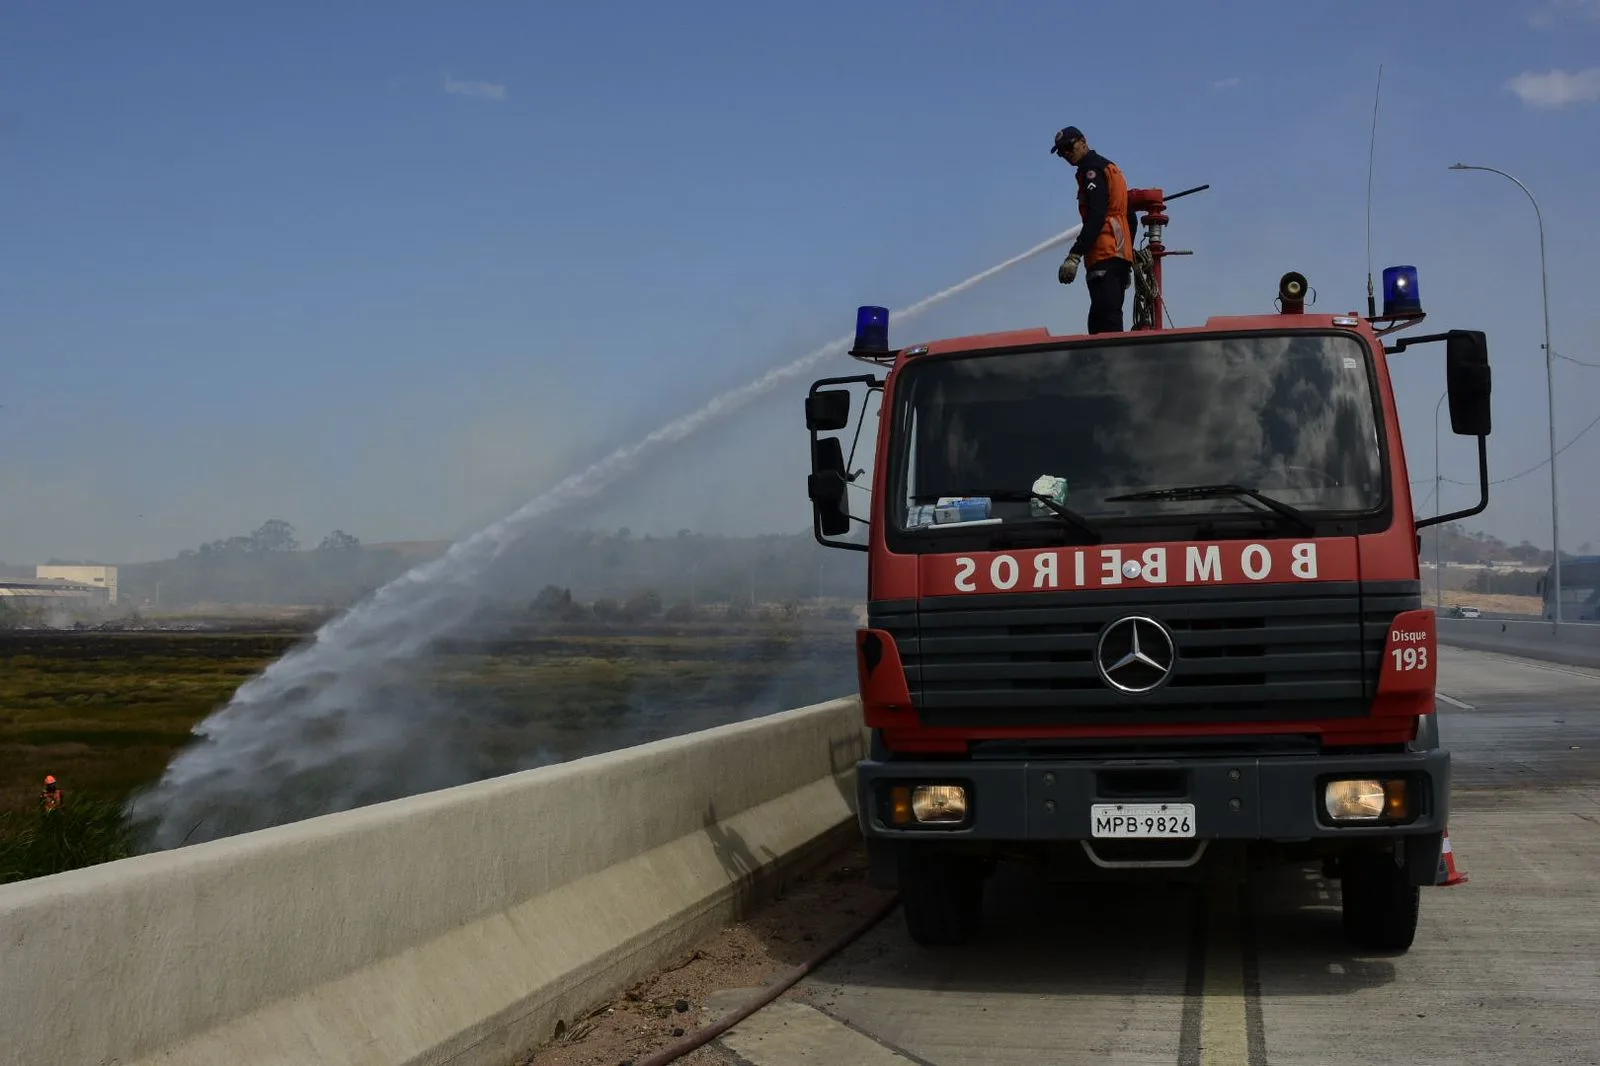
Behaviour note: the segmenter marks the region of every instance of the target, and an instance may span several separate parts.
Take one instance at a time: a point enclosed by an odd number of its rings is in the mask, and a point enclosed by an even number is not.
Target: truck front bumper
[[[1299,755],[1165,759],[864,760],[857,765],[858,820],[868,840],[955,840],[994,842],[1092,841],[1105,838],[1105,819],[1136,804],[1142,817],[1164,804],[1176,815],[1192,818],[1192,839],[1297,842],[1317,839],[1438,835],[1445,829],[1449,813],[1450,755],[1443,749],[1365,755]],[[1411,816],[1402,823],[1334,822],[1323,806],[1326,783],[1339,779],[1405,780]],[[955,785],[965,790],[965,819],[958,823],[897,823],[894,817],[896,786],[911,789],[925,785]],[[904,810],[906,791],[900,791],[900,806]]]

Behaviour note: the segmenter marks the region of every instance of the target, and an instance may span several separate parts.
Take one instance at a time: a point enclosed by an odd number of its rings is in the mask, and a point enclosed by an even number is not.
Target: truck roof
[[[905,348],[903,359],[951,352],[1027,347],[1099,338],[1127,337],[1137,339],[1228,331],[1280,331],[1288,329],[1322,330],[1334,328],[1348,329],[1366,336],[1372,336],[1371,328],[1356,311],[1345,314],[1287,314],[1273,313],[1233,316],[1212,316],[1203,325],[1109,335],[1055,334],[1043,327],[929,340]]]

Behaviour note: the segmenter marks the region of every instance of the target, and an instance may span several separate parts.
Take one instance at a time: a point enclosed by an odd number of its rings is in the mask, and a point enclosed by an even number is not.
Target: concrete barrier
[[[0,887],[0,1062],[196,1066],[218,1064],[502,1064],[721,926],[774,878],[848,840],[854,832],[854,764],[866,750],[857,701],[853,697],[562,764],[239,836]]]
[[[1474,650],[1498,652],[1570,665],[1600,667],[1600,623],[1557,623],[1546,621],[1519,621],[1503,619],[1465,619],[1444,617],[1439,619],[1438,639],[1443,644]]]

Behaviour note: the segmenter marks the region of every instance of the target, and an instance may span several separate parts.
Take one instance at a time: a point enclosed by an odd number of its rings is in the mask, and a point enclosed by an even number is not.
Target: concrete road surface
[[[987,934],[980,944],[960,949],[924,950],[908,941],[899,911],[774,1004],[723,1036],[724,1051],[749,1066],[954,1064],[1279,1064],[1283,1066],[1600,1064],[1600,672],[1441,648],[1442,729],[1456,761],[1451,840],[1468,885],[1424,890],[1422,924],[1411,952],[1388,957],[1354,953],[1341,940],[1338,887],[1309,869],[1255,881],[1241,894],[1173,886],[1113,889],[1053,888],[1003,874],[990,884]]]

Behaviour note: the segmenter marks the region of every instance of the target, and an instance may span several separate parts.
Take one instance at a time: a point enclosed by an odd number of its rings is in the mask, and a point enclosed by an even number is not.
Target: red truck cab
[[[820,543],[867,553],[867,623],[856,634],[860,698],[872,749],[857,766],[858,814],[877,884],[899,887],[910,935],[924,945],[965,941],[979,931],[985,878],[1001,860],[1028,859],[1056,878],[1237,875],[1257,862],[1319,862],[1341,880],[1346,934],[1360,946],[1404,950],[1414,939],[1421,886],[1435,884],[1449,809],[1450,759],[1435,724],[1435,611],[1422,608],[1418,528],[1480,512],[1486,505],[1490,383],[1484,334],[1460,330],[1383,345],[1382,335],[1421,320],[1413,267],[1386,270],[1384,315],[1305,313],[1303,276],[1283,275],[1279,313],[1209,319],[1202,327],[1162,329],[1158,291],[1142,328],[1120,333],[1061,337],[1039,329],[942,340],[891,350],[883,308],[860,308],[855,356],[887,371],[816,381],[806,401],[815,532]],[[1444,341],[1453,431],[1478,437],[1482,499],[1474,509],[1417,520],[1387,360],[1408,345]],[[870,480],[844,452],[858,393],[880,397]]]

